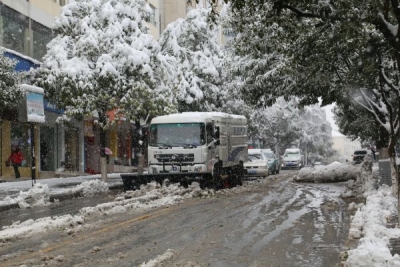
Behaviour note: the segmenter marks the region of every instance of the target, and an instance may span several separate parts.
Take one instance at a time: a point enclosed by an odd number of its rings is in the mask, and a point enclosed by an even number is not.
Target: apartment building
[[[334,136],[333,137],[333,149],[339,151],[340,155],[340,160],[343,162],[347,161],[346,160],[351,162],[352,160],[352,156],[355,150],[360,149],[361,149],[361,145],[360,141],[356,140],[352,140],[347,137],[343,135],[336,135]]]

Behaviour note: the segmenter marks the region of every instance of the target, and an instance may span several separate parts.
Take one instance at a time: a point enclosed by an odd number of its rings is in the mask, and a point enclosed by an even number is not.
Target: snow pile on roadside
[[[70,190],[74,194],[78,194],[81,196],[92,196],[96,194],[98,194],[107,193],[109,189],[108,184],[99,180],[90,180],[82,183],[76,186],[76,187]]]
[[[5,197],[1,202],[0,200],[0,206],[4,206],[16,204],[21,208],[29,208],[35,206],[42,206],[50,204],[50,191],[48,185],[44,184],[36,183],[32,188],[27,191],[21,191],[17,197],[13,198],[9,196]],[[73,188],[67,189],[63,189],[58,191],[59,194],[69,194],[83,196],[92,196],[98,194],[107,193],[109,189],[108,184],[103,182],[99,180],[87,180]]]
[[[0,206],[10,205],[13,204],[17,204],[21,208],[27,208],[35,206],[39,206],[48,205],[50,202],[50,192],[48,186],[43,184],[37,183],[32,188],[27,191],[20,191],[19,195],[15,198],[12,198],[8,196],[2,201],[0,201]]]
[[[350,179],[356,180],[358,175],[361,170],[361,166],[356,166],[349,164],[343,164],[338,162],[334,162],[329,165],[323,166],[320,165],[312,167],[305,167],[300,170],[297,176],[293,177],[295,182],[313,182],[317,183],[326,182],[338,182],[352,180]]]
[[[348,267],[369,266],[400,266],[400,256],[396,254],[392,257],[389,247],[389,240],[392,238],[400,238],[400,229],[396,228],[387,228],[386,224],[389,217],[394,214],[397,214],[397,200],[392,196],[390,187],[384,185],[377,190],[371,190],[365,193],[366,197],[365,205],[361,204],[352,219],[349,233],[349,237],[355,239],[360,238],[357,248],[347,251],[347,258],[343,265]]]
[[[156,257],[156,258],[151,260],[146,263],[147,262],[145,262],[138,266],[140,267],[150,267],[165,266],[166,262],[172,259],[176,254],[176,253],[174,250],[170,249],[168,249],[165,253]]]
[[[95,213],[100,213],[104,215],[107,215],[126,212],[130,210],[140,211],[165,206],[172,205],[180,202],[185,199],[199,197],[210,197],[216,194],[216,190],[202,190],[198,183],[193,183],[186,188],[181,186],[178,184],[171,184],[167,186],[162,186],[154,181],[145,185],[141,185],[140,190],[129,191],[116,198],[117,201],[100,204],[95,207],[88,207],[81,209],[81,215],[85,216]]]
[[[64,229],[68,227],[75,227],[84,223],[84,218],[80,216],[73,216],[68,214],[63,216],[56,216],[52,218],[48,217],[42,218],[35,220],[31,219],[21,223],[20,221],[14,223],[10,226],[5,226],[0,232],[0,240],[2,243],[9,242],[18,237],[27,237],[34,234],[46,231],[50,229],[56,229],[54,228]]]

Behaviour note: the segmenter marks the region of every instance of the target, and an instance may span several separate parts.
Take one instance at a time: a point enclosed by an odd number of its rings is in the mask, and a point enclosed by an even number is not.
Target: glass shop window
[[[21,165],[23,167],[30,167],[31,165],[31,139],[30,128],[29,124],[16,123],[12,123],[11,128],[11,138],[10,150],[11,152],[12,148],[13,145],[18,146],[18,147],[22,153],[24,159]]]
[[[13,50],[21,53],[29,55],[29,20],[26,16],[4,5],[0,4],[0,13],[2,24],[0,24],[0,35],[2,46]]]

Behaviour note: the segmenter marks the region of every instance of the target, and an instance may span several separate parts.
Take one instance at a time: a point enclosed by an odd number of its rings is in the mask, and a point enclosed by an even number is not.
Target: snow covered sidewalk
[[[349,209],[355,210],[355,214],[351,217],[351,222],[348,239],[354,241],[358,244],[354,248],[349,248],[341,253],[341,266],[348,267],[367,267],[400,266],[400,256],[397,254],[392,255],[391,248],[391,241],[400,239],[400,228],[388,227],[393,217],[397,217],[397,200],[392,194],[392,188],[384,184],[377,189],[377,182],[379,174],[377,165],[372,166],[372,162],[356,166],[335,162],[326,166],[307,167],[300,170],[294,181],[299,182],[311,182],[315,183],[330,182],[340,182],[347,181],[347,190],[341,194],[344,198],[353,197],[357,194],[365,200],[364,203],[357,204],[353,202],[349,205]]]

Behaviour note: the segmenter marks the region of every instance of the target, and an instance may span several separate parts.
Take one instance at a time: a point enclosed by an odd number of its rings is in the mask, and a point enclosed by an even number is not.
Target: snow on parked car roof
[[[252,154],[250,155],[257,154],[261,154],[262,152],[262,150],[260,149],[248,149],[248,153],[249,155]]]

